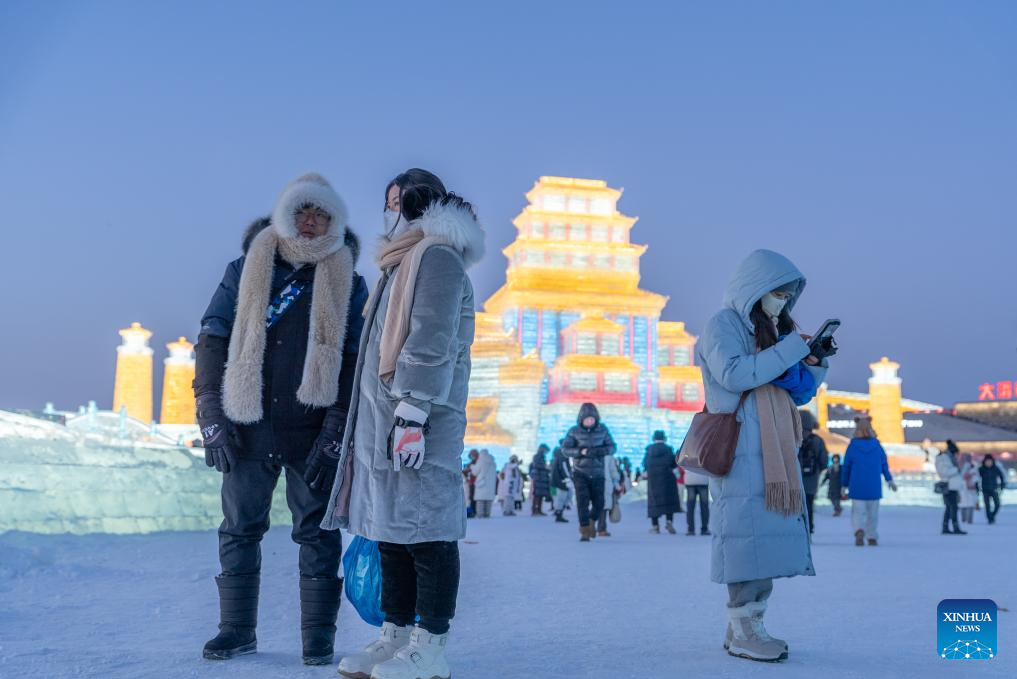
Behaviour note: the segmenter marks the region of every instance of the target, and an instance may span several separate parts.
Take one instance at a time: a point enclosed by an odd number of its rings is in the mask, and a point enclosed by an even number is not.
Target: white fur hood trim
[[[301,205],[311,203],[330,215],[331,219],[328,233],[337,235],[334,251],[344,246],[344,236],[348,222],[348,212],[344,202],[326,179],[317,173],[311,172],[303,175],[289,183],[277,200],[272,213],[271,224],[281,238],[290,239],[298,237],[298,231],[295,221],[295,214]]]
[[[460,251],[467,268],[479,261],[484,255],[485,231],[469,209],[452,204],[443,205],[437,200],[427,208],[421,217],[411,223],[411,227],[421,229],[426,236],[441,238]]]

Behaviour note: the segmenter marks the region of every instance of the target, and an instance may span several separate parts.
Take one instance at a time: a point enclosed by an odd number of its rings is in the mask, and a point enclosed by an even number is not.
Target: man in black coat
[[[346,210],[340,198],[322,177],[311,174],[292,182],[279,198],[271,217],[255,221],[244,236],[244,256],[230,263],[204,315],[196,351],[195,397],[207,464],[222,472],[223,521],[219,529],[220,574],[216,579],[220,597],[220,632],[203,649],[205,659],[225,659],[255,651],[261,560],[260,542],[269,525],[270,502],[281,471],[285,468],[287,501],[293,517],[292,539],[298,544],[303,655],[305,664],[331,663],[342,582],[338,575],[342,535],[319,529],[338,466],[339,449],[351,392],[367,294],[365,280],[353,270],[359,243],[346,226]]]
[[[533,457],[528,470],[531,483],[532,505],[531,512],[532,516],[546,516],[542,509],[544,500],[550,500],[550,471],[547,464],[546,456],[549,451],[548,445],[541,443],[537,452]]]
[[[818,422],[811,412],[804,410],[800,410],[803,434],[803,439],[799,452],[799,457],[806,503],[810,532],[814,532],[814,502],[819,486],[820,476],[827,467],[828,463],[828,452],[824,442],[815,432]]]
[[[1000,506],[999,491],[1006,487],[1006,477],[1000,466],[996,464],[993,454],[986,454],[978,470],[980,475],[981,485],[988,523],[993,525]]]
[[[674,471],[677,467],[675,450],[666,441],[665,432],[659,430],[653,433],[653,443],[647,447],[643,465],[647,478],[647,511],[652,523],[651,533],[660,533],[659,518],[664,515],[666,519],[666,529],[671,535],[676,533],[673,523],[673,515],[680,510],[680,499]],[[692,500],[690,498],[689,517],[693,514]],[[703,525],[704,531],[707,525],[705,519]]]
[[[601,422],[599,412],[593,403],[583,403],[580,409],[576,425],[571,428],[562,442],[562,452],[568,457],[573,459],[573,478],[576,490],[581,537],[581,541],[587,542],[596,535],[596,520],[604,509],[604,484],[605,474],[604,457],[615,453],[616,446],[607,427]]]

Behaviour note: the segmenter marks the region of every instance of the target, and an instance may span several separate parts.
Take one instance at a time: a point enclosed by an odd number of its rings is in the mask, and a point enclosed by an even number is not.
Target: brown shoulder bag
[[[744,391],[733,413],[709,413],[705,405],[703,411],[695,415],[679,452],[678,465],[687,470],[704,474],[711,477],[722,477],[728,474],[733,464],[741,424],[736,417],[750,392]]]

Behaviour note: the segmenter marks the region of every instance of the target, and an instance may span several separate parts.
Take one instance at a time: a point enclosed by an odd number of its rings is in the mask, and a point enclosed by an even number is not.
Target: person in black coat
[[[557,447],[553,450],[550,474],[550,485],[554,492],[552,500],[552,505],[557,523],[567,523],[568,519],[564,518],[564,512],[570,504],[574,483],[572,477],[572,469],[570,460],[562,452],[561,447]]]
[[[824,442],[814,431],[819,425],[810,411],[800,410],[803,434],[803,439],[799,452],[799,459],[805,496],[810,532],[814,532],[814,502],[818,489],[821,473],[828,466],[828,452]]]
[[[550,471],[547,464],[546,455],[549,451],[547,444],[540,444],[537,451],[532,460],[528,470],[531,482],[532,508],[530,513],[534,516],[547,516],[542,510],[544,500],[550,500]]]
[[[581,537],[581,541],[587,542],[596,535],[596,520],[604,509],[605,500],[604,493],[605,466],[604,457],[616,452],[616,446],[607,427],[601,422],[599,412],[593,403],[583,403],[580,409],[576,425],[571,428],[562,442],[562,450],[565,455],[573,459],[573,479],[576,490]]]
[[[993,455],[987,454],[983,459],[978,471],[981,479],[981,485],[988,523],[993,525],[1000,506],[999,491],[1006,487],[1006,477],[1000,466],[996,464]]]
[[[830,466],[823,472],[820,486],[829,482],[828,493],[828,497],[833,507],[833,516],[840,516],[842,512],[842,495],[841,472],[841,458],[839,454],[834,454],[831,458]]]
[[[646,453],[642,464],[647,480],[647,511],[653,527],[650,532],[659,533],[659,517],[666,516],[666,530],[672,534],[676,533],[673,523],[673,515],[680,510],[680,502],[676,477],[674,471],[677,467],[675,450],[666,441],[666,434],[659,430],[653,433],[653,443],[646,448]]]
[[[292,539],[298,544],[303,655],[305,664],[331,663],[342,582],[338,575],[342,534],[320,529],[337,469],[342,432],[348,410],[363,319],[361,313],[367,298],[367,285],[354,269],[359,247],[355,235],[346,227],[346,210],[339,196],[321,176],[310,174],[293,181],[281,194],[271,217],[255,221],[244,235],[244,255],[230,263],[204,314],[197,344],[194,393],[207,464],[222,473],[222,505],[224,518],[218,532],[221,573],[216,579],[220,597],[220,633],[206,644],[202,655],[213,660],[255,652],[262,537],[268,529],[272,496],[281,471],[286,468],[286,492],[293,519]]]

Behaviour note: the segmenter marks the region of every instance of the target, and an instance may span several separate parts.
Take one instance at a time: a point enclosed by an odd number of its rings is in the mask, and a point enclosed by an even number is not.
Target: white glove
[[[401,402],[395,412],[396,419],[391,436],[391,451],[394,470],[398,472],[402,467],[416,469],[421,469],[425,452],[425,440],[427,413],[406,402]]]

